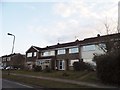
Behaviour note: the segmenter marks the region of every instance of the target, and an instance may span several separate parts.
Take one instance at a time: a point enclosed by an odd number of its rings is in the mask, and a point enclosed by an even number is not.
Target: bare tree
[[[102,20],[102,24],[105,26],[103,26],[105,31],[106,36],[107,35],[119,32],[116,30],[118,30],[117,27],[117,22],[115,20],[111,19],[108,20],[107,16],[104,22]],[[106,42],[105,41],[106,47],[105,46],[100,43],[102,42],[98,42],[98,45],[100,49],[101,49],[106,53],[110,51],[111,51],[110,48],[112,48],[112,44],[114,49],[114,45],[113,42],[117,41],[113,39],[112,40],[114,41],[111,41],[111,39],[112,38],[108,37],[104,39],[107,39],[105,40]],[[103,33],[101,32],[100,32],[101,34]],[[98,32],[99,32],[99,31],[98,30]],[[100,35],[99,34],[99,36],[100,36]],[[119,37],[118,36],[118,38],[119,38]],[[109,51],[108,49],[109,48]]]

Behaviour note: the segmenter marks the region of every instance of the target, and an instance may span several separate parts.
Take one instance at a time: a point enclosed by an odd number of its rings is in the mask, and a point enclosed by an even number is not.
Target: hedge
[[[94,57],[95,62],[96,60],[97,69],[96,67],[97,73],[97,75],[99,79],[103,82],[108,83],[115,84],[119,85],[118,84],[120,85],[120,77],[119,79],[120,75],[120,49],[117,53],[116,51],[114,52],[108,53],[103,55],[97,56]]]

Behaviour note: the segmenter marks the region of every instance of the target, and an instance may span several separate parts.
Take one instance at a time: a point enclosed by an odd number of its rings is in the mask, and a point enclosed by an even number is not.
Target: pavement
[[[46,80],[56,81],[61,82],[72,84],[74,84],[86,86],[94,88],[111,88],[115,89],[118,87],[104,85],[100,84],[91,83],[78,81],[65,79],[55,78],[49,77],[39,76],[27,75],[19,74],[11,73],[12,75],[25,77],[34,78]]]

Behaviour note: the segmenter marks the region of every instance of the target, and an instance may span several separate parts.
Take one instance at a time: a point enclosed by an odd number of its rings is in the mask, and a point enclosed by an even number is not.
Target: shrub
[[[96,71],[96,65],[94,65],[91,63],[85,63],[85,69],[89,71]]]
[[[97,73],[98,79],[99,77],[101,81],[106,83],[110,83],[119,84],[120,86],[120,79],[118,78],[120,75],[120,67],[119,69],[120,62],[119,64],[120,56],[120,50],[118,54],[118,51],[117,53],[115,52],[104,54],[106,55],[95,56],[94,59],[96,62],[97,66],[96,71],[97,69]]]
[[[46,65],[45,70],[44,68],[44,72],[51,72],[51,71],[50,67]]]
[[[75,71],[83,71],[84,70],[93,71],[93,70],[92,66],[88,63],[86,63],[82,61],[78,62],[74,62],[73,64],[73,67]]]
[[[40,66],[35,66],[34,69],[34,71],[38,72],[42,70],[42,67]]]

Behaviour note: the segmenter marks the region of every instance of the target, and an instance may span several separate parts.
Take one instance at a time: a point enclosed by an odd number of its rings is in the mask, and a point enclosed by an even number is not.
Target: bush
[[[96,65],[94,65],[91,63],[85,63],[85,69],[89,71],[96,71]]]
[[[34,69],[34,71],[38,72],[42,70],[42,67],[40,66],[35,66]]]
[[[79,61],[81,62],[75,62],[73,63],[73,67],[75,71],[81,71],[85,70],[92,71],[94,70],[93,66],[91,64],[83,62],[84,61]]]
[[[51,72],[50,66],[49,68],[46,64],[45,70],[44,68],[44,72]]]
[[[120,79],[118,78],[120,75],[120,67],[119,69],[120,62],[119,64],[120,56],[120,50],[119,53],[113,52],[115,53],[111,52],[113,53],[109,53],[105,55],[95,56],[94,59],[96,62],[97,66],[96,71],[97,69],[97,73],[98,79],[99,77],[101,81],[106,83],[110,83],[119,84],[120,86]]]

